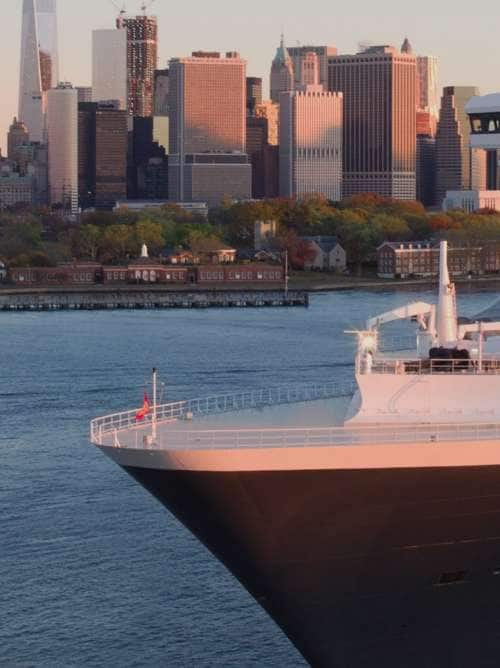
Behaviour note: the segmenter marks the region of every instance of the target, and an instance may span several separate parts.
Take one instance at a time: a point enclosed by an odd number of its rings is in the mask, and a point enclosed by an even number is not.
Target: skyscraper
[[[270,82],[270,86],[271,100],[276,103],[279,103],[281,93],[290,91],[294,89],[294,73],[293,64],[284,42],[284,37],[282,34],[281,40],[271,67]]]
[[[48,91],[47,116],[48,131],[49,189],[50,205],[60,205],[66,210],[75,213],[78,208],[78,95],[77,90],[67,83],[62,83]]]
[[[246,152],[246,63],[237,53],[229,52],[223,58],[217,53],[198,52],[191,57],[173,59],[170,63],[170,144],[169,167],[169,197],[176,201],[207,201],[211,204],[216,204],[225,196],[241,199],[251,197],[251,169]]]
[[[400,199],[416,199],[416,60],[413,55],[403,54],[391,46],[371,47],[357,55],[341,55],[329,58],[329,90],[344,93],[344,126],[343,144],[344,166],[343,193],[345,197],[367,192]]]
[[[430,114],[436,125],[439,114],[439,100],[437,62],[437,58],[430,56],[417,56],[417,87],[418,91],[417,106],[419,110]]]
[[[288,47],[287,50],[293,66],[295,87],[301,85],[302,61],[312,53],[316,54],[318,59],[319,75],[319,83],[328,89],[328,58],[337,55],[337,48],[333,46],[317,46],[302,46]]]
[[[443,93],[436,138],[436,204],[441,205],[448,191],[467,190],[484,190],[486,186],[486,151],[478,149],[470,149],[470,123],[464,107],[472,96],[479,95],[478,87],[467,86],[452,86],[443,88]]]
[[[127,61],[128,83],[128,111],[131,116],[137,116],[148,117],[153,115],[154,81],[154,74],[157,67],[157,19],[153,16],[140,15],[133,17],[118,18],[117,28],[125,27],[127,35]]]
[[[262,79],[255,77],[246,77],[247,103],[247,113],[249,116],[253,116],[257,105],[262,103]]]
[[[127,31],[123,29],[104,29],[92,31],[92,102],[111,101],[117,101],[121,109],[127,109],[128,100],[127,89]]]
[[[297,90],[282,94],[280,100],[280,146],[279,150],[280,162],[279,172],[280,186],[280,195],[285,197],[302,196],[316,193],[338,202],[342,195],[342,126],[343,106],[342,93],[327,92],[318,84],[303,87]]]
[[[125,199],[127,192],[127,114],[125,109],[121,109],[117,102],[101,102],[99,103],[80,103],[78,107],[78,185],[80,204],[84,207],[113,207],[117,200]]]
[[[58,80],[58,58],[57,35],[56,0],[23,0],[20,77],[18,118],[26,124],[32,140],[41,142],[45,140],[46,93],[51,87],[55,86]]]

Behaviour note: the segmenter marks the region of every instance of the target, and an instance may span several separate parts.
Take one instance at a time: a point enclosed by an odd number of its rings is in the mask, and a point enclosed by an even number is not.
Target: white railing
[[[425,425],[419,424],[355,427],[300,428],[236,429],[221,429],[189,431],[164,429],[159,431],[156,440],[149,440],[136,430],[123,434],[121,439],[116,436],[108,437],[108,444],[119,448],[160,450],[167,449],[172,450],[270,448],[291,448],[362,445],[420,443],[435,444],[458,441],[471,441],[500,440],[500,423],[443,424]]]
[[[464,374],[476,375],[481,374],[500,374],[500,358],[496,357],[488,357],[483,360],[481,364],[477,360],[463,359],[376,359],[371,367],[371,373],[378,374],[393,374],[422,375],[449,374],[461,375]]]
[[[156,406],[157,424],[204,415],[220,414],[247,409],[319,400],[352,395],[358,387],[354,381],[324,383],[323,384],[273,388],[252,390],[238,393],[231,393],[164,404]],[[116,434],[125,430],[140,429],[152,423],[152,411],[141,422],[136,419],[138,409],[118,413],[94,419],[91,423],[91,442],[101,445],[106,434]]]

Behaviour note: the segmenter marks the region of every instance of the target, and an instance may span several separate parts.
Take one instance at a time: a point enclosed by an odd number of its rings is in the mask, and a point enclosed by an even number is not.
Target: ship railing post
[[[157,369],[153,367],[153,402],[152,425],[152,438],[155,442],[157,435]]]

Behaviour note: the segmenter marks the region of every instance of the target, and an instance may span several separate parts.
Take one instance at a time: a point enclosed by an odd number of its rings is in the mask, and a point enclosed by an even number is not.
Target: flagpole
[[[154,442],[157,436],[157,369],[153,367],[153,404],[152,427],[152,436]]]

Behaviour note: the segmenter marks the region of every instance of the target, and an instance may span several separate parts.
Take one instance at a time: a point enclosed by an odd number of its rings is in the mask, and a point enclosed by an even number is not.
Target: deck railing
[[[293,386],[251,390],[238,393],[230,393],[163,404],[156,407],[156,419],[158,425],[179,419],[188,419],[198,416],[220,414],[254,408],[321,400],[353,395],[357,386],[354,381],[346,381],[314,385]],[[137,409],[117,413],[94,419],[91,423],[91,441],[97,444],[102,444],[104,435],[118,433],[125,430],[138,429],[151,424],[153,417],[152,410],[143,420],[137,421]]]
[[[436,445],[449,442],[486,441],[500,441],[500,423],[470,423],[455,424],[448,423],[427,425],[417,424],[388,425],[314,428],[221,429],[202,430],[164,429],[159,429],[155,440],[148,436],[145,431],[136,429],[104,435],[104,442],[99,444],[110,445],[116,448],[162,450],[194,450],[280,448],[291,448],[391,444],[423,444]]]
[[[397,374],[418,375],[452,374],[459,375],[467,374],[471,375],[488,374],[500,374],[500,358],[496,357],[487,357],[480,364],[477,360],[463,359],[387,359],[381,358],[375,359],[371,367],[371,373],[378,374],[388,374],[393,375]]]

